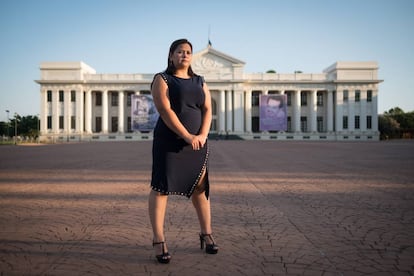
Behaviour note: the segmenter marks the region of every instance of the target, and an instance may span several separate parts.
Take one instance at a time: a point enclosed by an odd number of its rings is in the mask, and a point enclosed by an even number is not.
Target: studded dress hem
[[[209,151],[207,143],[206,143],[204,152],[205,150],[204,160],[201,165],[193,166],[195,164],[182,164],[182,168],[181,172],[175,172],[181,175],[177,177],[167,176],[164,181],[157,181],[157,178],[153,172],[153,177],[151,183],[151,189],[164,195],[178,195],[185,196],[188,198],[190,198],[199,183],[199,181],[205,171],[205,178],[204,189],[206,198],[208,199],[209,195],[208,163]],[[191,186],[184,185],[190,181],[196,175],[193,173],[198,171],[198,173],[194,179]],[[192,167],[198,167],[200,168],[197,170],[192,170]],[[178,177],[182,182],[176,182]],[[197,154],[197,150],[193,152]],[[167,160],[172,158],[168,157]]]

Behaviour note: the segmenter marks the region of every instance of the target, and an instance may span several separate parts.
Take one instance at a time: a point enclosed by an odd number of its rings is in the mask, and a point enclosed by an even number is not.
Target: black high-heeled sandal
[[[216,244],[212,235],[213,234],[204,234],[200,233],[199,235],[200,239],[200,248],[203,249],[205,244],[205,249],[206,253],[211,254],[217,254],[219,248],[217,244]],[[207,236],[209,238],[212,243],[207,243],[206,240]]]
[[[161,242],[153,242],[153,246],[161,244],[162,248],[162,254],[158,255],[156,255],[156,257],[159,263],[168,264],[170,262],[171,256],[168,252],[165,252],[165,242],[163,241]]]

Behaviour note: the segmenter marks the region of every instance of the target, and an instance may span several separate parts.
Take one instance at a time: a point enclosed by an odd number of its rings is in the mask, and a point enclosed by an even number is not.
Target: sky
[[[155,73],[165,69],[169,45],[174,39],[187,38],[192,42],[195,52],[204,50],[210,37],[213,48],[245,62],[245,73],[265,72],[272,69],[280,73],[293,73],[296,69],[306,73],[319,73],[337,61],[377,61],[379,66],[378,78],[384,81],[379,86],[378,112],[382,113],[394,107],[399,107],[408,112],[414,110],[414,0],[218,0],[195,0],[189,1],[171,0],[0,0],[0,121],[7,121],[7,109],[10,118],[16,113],[22,116],[38,115],[40,111],[40,85],[34,81],[40,78],[39,63],[51,61],[83,61],[100,73]]]

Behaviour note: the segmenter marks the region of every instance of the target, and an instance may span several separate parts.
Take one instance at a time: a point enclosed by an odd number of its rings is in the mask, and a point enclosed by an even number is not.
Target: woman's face
[[[179,45],[171,55],[170,58],[174,65],[177,69],[187,68],[191,65],[192,57],[192,51],[190,45],[186,43],[184,43]]]

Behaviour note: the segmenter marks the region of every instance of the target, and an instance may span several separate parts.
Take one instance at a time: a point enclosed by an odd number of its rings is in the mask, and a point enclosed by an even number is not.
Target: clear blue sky
[[[280,73],[291,73],[297,69],[307,73],[320,73],[336,61],[377,61],[380,67],[379,78],[384,80],[379,89],[379,113],[396,106],[406,111],[414,111],[414,0],[408,0],[263,0],[195,0],[189,1],[138,0],[0,0],[0,122],[7,119],[6,109],[24,116],[38,114],[40,105],[40,86],[33,81],[40,78],[39,64],[45,61],[83,61],[100,73],[153,73],[164,69],[169,45],[173,40],[184,37],[192,41],[195,52],[207,47],[209,28],[211,41],[215,49],[246,62],[245,72],[264,72],[272,68]]]

